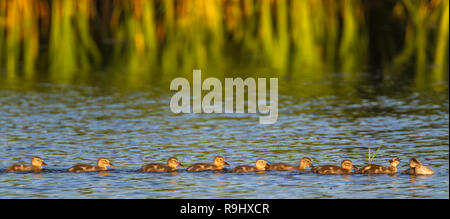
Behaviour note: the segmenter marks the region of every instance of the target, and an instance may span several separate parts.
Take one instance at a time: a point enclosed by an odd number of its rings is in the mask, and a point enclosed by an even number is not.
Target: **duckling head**
[[[307,157],[303,157],[300,161],[300,162],[299,166],[303,168],[306,167],[314,168],[313,167],[313,165],[311,159]]]
[[[39,167],[43,166],[47,166],[47,165],[43,160],[43,159],[37,156],[36,156],[32,158],[32,166]]]
[[[230,166],[225,160],[222,156],[216,156],[214,160],[214,165],[222,167],[225,165],[228,166]]]
[[[416,158],[411,158],[410,161],[410,167],[414,168],[420,166],[422,166],[421,162]]]
[[[270,166],[266,160],[263,159],[259,159],[257,160],[255,165],[258,170],[265,170],[267,166],[268,167]]]
[[[113,166],[107,158],[99,158],[97,164],[98,167],[105,168],[109,166],[113,167]]]
[[[170,157],[168,160],[168,166],[171,168],[175,168],[179,166],[184,167],[178,159],[174,157]]]
[[[344,169],[350,170],[352,169],[356,169],[356,168],[352,163],[352,161],[348,160],[343,160],[341,163],[341,167]]]
[[[391,165],[396,167],[400,162],[400,159],[397,157],[392,158],[394,159],[388,160],[389,161]]]

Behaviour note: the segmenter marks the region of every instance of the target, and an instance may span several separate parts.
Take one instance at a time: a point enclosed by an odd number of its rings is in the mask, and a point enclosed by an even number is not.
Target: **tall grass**
[[[370,148],[370,142],[368,145],[368,165],[371,165],[373,160],[375,157],[377,153],[381,147],[380,145],[372,156]]]
[[[378,3],[360,0],[159,0],[0,0],[0,76],[10,80],[49,76],[55,83],[68,83],[86,78],[98,70],[106,68],[128,79],[128,83],[140,83],[142,77],[170,77],[181,72],[189,73],[193,68],[219,69],[227,65],[246,66],[260,66],[288,76],[321,78],[325,72],[347,72],[346,76],[352,78],[362,71],[379,50],[369,49],[369,43],[378,35],[368,28],[368,20],[377,18],[377,11],[371,10],[377,3],[392,16],[386,20],[403,24],[400,29],[392,31],[392,41],[402,45],[401,49],[381,48],[382,54],[388,53],[391,58],[387,65],[404,66],[414,62],[414,79],[419,86],[427,81],[438,82],[448,80],[448,0],[400,0],[391,5],[390,1]],[[427,66],[431,64],[435,65],[431,72]]]

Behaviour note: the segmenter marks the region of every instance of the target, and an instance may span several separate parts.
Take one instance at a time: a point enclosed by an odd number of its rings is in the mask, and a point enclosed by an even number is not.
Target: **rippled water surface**
[[[449,198],[449,105],[448,92],[369,92],[364,95],[346,94],[346,90],[310,95],[311,91],[323,85],[311,83],[280,85],[280,98],[278,122],[272,125],[260,125],[256,114],[193,114],[175,115],[170,111],[169,104],[171,94],[166,87],[141,91],[124,91],[85,85],[59,86],[43,83],[28,89],[0,88],[0,198],[420,198]],[[383,175],[318,175],[310,173],[289,172],[241,173],[186,172],[183,167],[177,174],[159,173],[140,173],[136,170],[144,164],[152,162],[166,162],[168,157],[175,156],[186,166],[198,162],[211,162],[215,155],[223,155],[232,167],[244,164],[252,165],[257,158],[264,158],[273,163],[278,162],[297,164],[300,158],[306,156],[311,158],[314,165],[337,164],[343,159],[351,159],[356,165],[361,166],[367,163],[367,147],[370,142],[373,148],[382,145],[373,163],[387,165],[387,160],[397,155],[401,160],[399,170],[407,169],[410,157],[416,157],[435,170],[435,175],[422,177],[399,174],[395,176]],[[97,157],[108,157],[115,166],[105,173],[67,173],[67,168],[76,163],[95,164]],[[5,169],[13,163],[29,163],[33,155],[41,156],[48,165],[42,173],[4,173]]]

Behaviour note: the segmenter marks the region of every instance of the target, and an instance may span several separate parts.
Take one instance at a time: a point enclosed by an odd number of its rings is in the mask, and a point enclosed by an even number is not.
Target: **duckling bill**
[[[230,166],[225,160],[222,156],[216,156],[212,164],[210,163],[197,163],[187,168],[187,171],[197,171],[214,170],[220,170],[224,169],[224,166]]]
[[[42,171],[42,166],[47,166],[43,159],[37,156],[36,156],[34,157],[33,157],[31,162],[31,166],[29,166],[21,164],[15,164],[8,168],[5,172],[22,172],[29,171],[38,172]]]
[[[113,166],[110,161],[106,158],[99,158],[96,166],[94,166],[86,164],[77,164],[68,169],[69,172],[82,172],[99,171],[106,171],[108,166],[114,167]]]
[[[183,167],[184,167],[178,159],[174,157],[170,157],[167,162],[167,166],[162,164],[155,163],[151,163],[143,166],[138,170],[141,172],[171,172],[176,171],[178,166]]]

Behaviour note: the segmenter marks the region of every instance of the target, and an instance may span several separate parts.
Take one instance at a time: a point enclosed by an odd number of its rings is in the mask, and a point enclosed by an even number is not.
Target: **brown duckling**
[[[352,171],[352,169],[356,169],[356,168],[352,163],[352,161],[348,160],[343,160],[341,163],[341,167],[332,165],[328,165],[320,166],[316,168],[313,168],[312,171],[313,173],[326,174],[350,174]]]
[[[31,166],[29,166],[21,164],[15,164],[8,168],[5,172],[21,172],[28,171],[39,172],[42,170],[42,166],[47,166],[47,165],[43,160],[43,159],[37,156],[34,156],[32,159]]]
[[[387,167],[381,166],[382,165],[373,164],[363,167],[355,172],[355,173],[366,174],[396,174],[397,172],[397,166],[400,162],[399,158],[397,157],[392,158],[394,159],[388,160],[391,166]]]
[[[214,170],[222,170],[226,164],[226,166],[230,166],[225,160],[222,156],[216,156],[214,159],[213,164],[209,163],[197,163],[187,168],[187,171],[197,171]]]
[[[163,165],[164,164],[152,163],[142,166],[139,170],[139,171],[144,172],[171,172],[176,171],[178,166],[184,167],[178,159],[174,157],[171,157],[168,159],[167,166]]]
[[[434,171],[429,167],[425,166],[416,158],[411,158],[410,161],[410,168],[404,171],[401,172],[413,175],[430,175],[434,174]]]
[[[270,166],[266,160],[262,159],[258,159],[255,164],[255,166],[243,165],[235,167],[232,171],[233,173],[248,172],[256,172],[265,171],[266,169],[266,168]]]
[[[287,164],[283,163],[279,163],[271,164],[268,168],[268,170],[273,170],[286,171],[290,171],[297,170],[304,171],[306,168],[307,167],[313,168],[312,162],[310,158],[306,157],[303,157],[300,161],[298,166],[294,166]]]
[[[106,171],[108,166],[114,167],[107,158],[101,158],[103,157],[99,158],[97,162],[97,166],[94,166],[86,164],[77,164],[67,170],[70,172],[80,172],[99,171]]]

